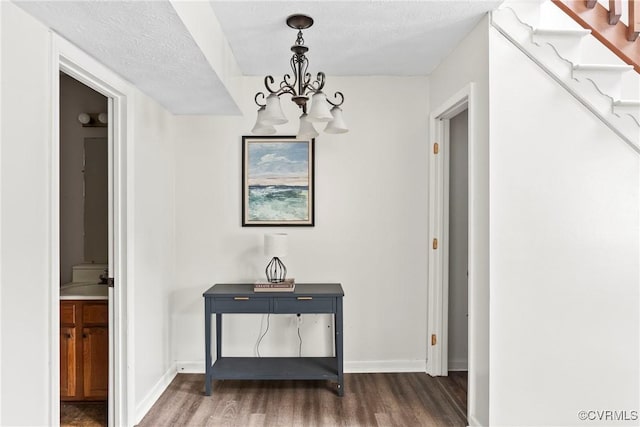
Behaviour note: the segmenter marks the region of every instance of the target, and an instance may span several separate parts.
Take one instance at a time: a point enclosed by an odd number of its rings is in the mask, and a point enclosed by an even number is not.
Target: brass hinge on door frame
[[[432,247],[434,250],[438,249],[438,239],[436,238],[434,238],[432,243]]]
[[[431,345],[434,346],[437,344],[437,338],[436,334],[432,334],[431,337]]]
[[[439,152],[439,145],[437,142],[433,144],[433,152],[434,154],[438,154]]]

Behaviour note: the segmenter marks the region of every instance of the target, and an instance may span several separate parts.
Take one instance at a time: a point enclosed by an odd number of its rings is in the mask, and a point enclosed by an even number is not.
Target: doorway
[[[108,298],[108,366],[107,405],[108,409],[107,420],[108,426],[131,424],[133,418],[134,396],[131,379],[134,375],[130,354],[133,326],[128,304],[134,289],[127,285],[128,265],[132,264],[132,252],[128,251],[128,236],[134,234],[127,196],[132,186],[131,176],[128,172],[128,155],[127,143],[131,138],[131,128],[126,125],[132,121],[127,102],[131,90],[130,85],[91,57],[67,41],[53,34],[53,58],[51,72],[52,91],[51,98],[51,136],[50,179],[51,227],[50,324],[51,335],[50,346],[51,373],[50,392],[51,400],[50,425],[58,425],[60,418],[60,364],[61,360],[60,311],[60,220],[60,71],[107,98],[108,198],[108,247],[109,281],[116,286],[107,286]]]
[[[449,173],[448,183],[449,191],[448,203],[449,207],[448,236],[448,292],[447,365],[448,372],[460,372],[466,374],[468,367],[468,110],[464,110],[453,117],[449,121],[449,139],[448,143]]]
[[[79,425],[106,426],[108,417],[109,375],[109,295],[108,288],[109,266],[109,171],[108,98],[61,71],[59,81],[59,220],[60,328],[60,426]]]
[[[475,352],[477,341],[473,335],[477,332],[470,321],[476,295],[473,291],[475,251],[471,251],[470,239],[476,229],[470,202],[473,198],[473,181],[470,167],[474,152],[473,83],[471,83],[430,114],[430,132],[431,144],[429,180],[429,233],[430,243],[428,263],[428,302],[427,373],[433,376],[447,376],[466,390],[467,419],[472,420],[477,409],[475,371],[477,352]]]

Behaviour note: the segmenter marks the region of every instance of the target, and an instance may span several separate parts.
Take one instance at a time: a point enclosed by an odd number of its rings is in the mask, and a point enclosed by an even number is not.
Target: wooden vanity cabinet
[[[108,395],[108,304],[106,300],[62,300],[60,304],[60,392],[61,400],[69,401],[96,400],[106,400]]]

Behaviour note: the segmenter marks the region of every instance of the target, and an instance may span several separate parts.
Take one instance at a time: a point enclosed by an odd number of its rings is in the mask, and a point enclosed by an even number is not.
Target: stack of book
[[[288,278],[281,282],[274,283],[266,281],[258,281],[254,283],[254,292],[293,292],[295,289],[295,280],[292,278]]]

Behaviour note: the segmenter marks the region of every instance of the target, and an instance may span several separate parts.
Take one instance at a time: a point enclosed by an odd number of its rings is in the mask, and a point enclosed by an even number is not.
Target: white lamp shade
[[[257,135],[270,135],[275,133],[276,129],[271,125],[265,123],[263,118],[265,111],[265,107],[263,106],[257,111],[257,119],[255,124],[251,132]]]
[[[103,124],[107,124],[108,122],[108,114],[106,113],[99,113],[98,117],[98,121]]]
[[[272,125],[276,125],[283,124],[288,122],[282,110],[280,102],[280,98],[275,94],[271,94],[267,97],[266,102],[265,111],[262,117],[262,124]]]
[[[333,120],[329,122],[324,130],[324,132],[331,134],[339,134],[348,132],[348,129],[344,121],[341,108],[336,106],[331,109],[331,113],[333,117]]]
[[[332,115],[329,108],[329,104],[326,99],[326,95],[322,92],[316,92],[312,97],[311,102],[311,106],[308,115],[309,120],[312,122],[328,122],[334,119]]]
[[[264,234],[264,254],[269,257],[283,257],[287,255],[287,233],[276,233],[274,234]]]
[[[297,139],[311,139],[317,137],[319,134],[315,129],[312,123],[310,122],[306,113],[303,113],[300,117],[299,123],[300,125],[298,132],[296,136]]]

